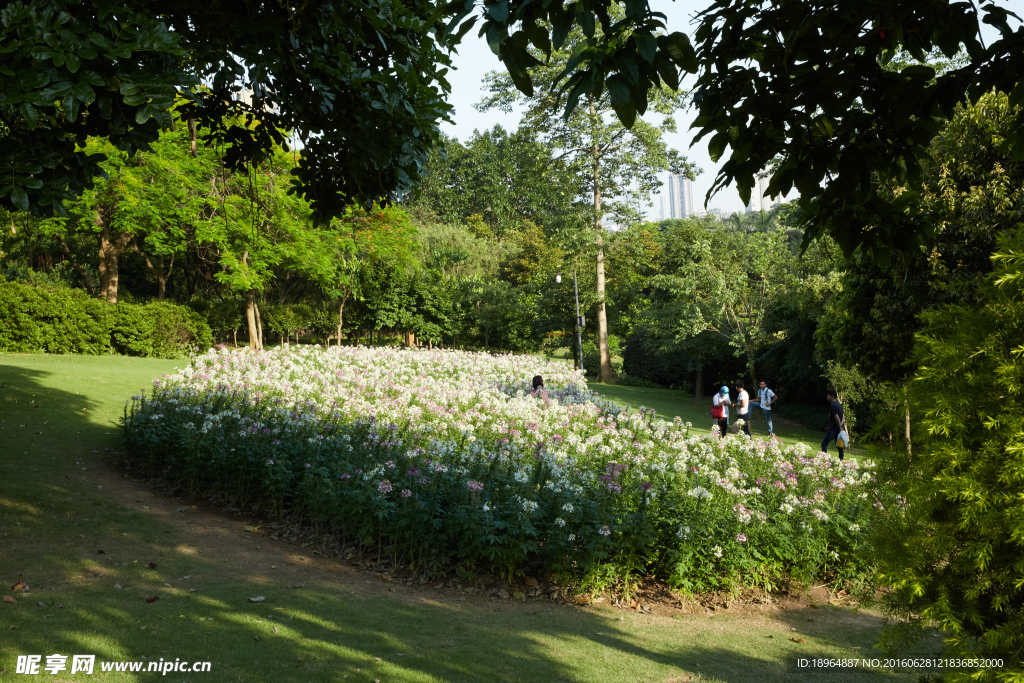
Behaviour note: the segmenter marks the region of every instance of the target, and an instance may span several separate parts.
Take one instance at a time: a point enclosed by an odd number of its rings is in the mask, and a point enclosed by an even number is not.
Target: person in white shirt
[[[768,426],[769,436],[773,436],[772,410],[772,406],[776,399],[776,395],[767,385],[763,380],[759,382],[759,389],[757,393],[758,397],[758,403],[764,415]]]
[[[716,393],[713,398],[713,407],[721,406],[723,412],[722,417],[716,420],[719,430],[720,437],[724,437],[728,430],[729,420],[728,407],[732,405],[729,396],[729,390],[727,386],[722,386],[719,392]]]
[[[750,404],[749,395],[744,388],[744,380],[736,380],[736,386],[739,390],[737,398],[737,418],[743,421],[742,429],[747,436],[751,436],[750,427]]]

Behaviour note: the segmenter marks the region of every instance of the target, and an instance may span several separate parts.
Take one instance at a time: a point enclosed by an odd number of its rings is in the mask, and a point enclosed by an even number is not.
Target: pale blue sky
[[[482,98],[481,81],[487,72],[501,69],[502,65],[490,50],[484,39],[476,37],[475,31],[470,31],[453,60],[455,68],[447,77],[452,86],[451,103],[455,108],[454,119],[456,125],[442,124],[442,131],[461,140],[467,139],[475,129],[487,129],[498,123],[512,131],[518,126],[518,114],[507,115],[497,111],[480,113],[471,106]],[[692,133],[688,130],[694,118],[692,112],[680,111],[675,116],[680,133],[667,136],[668,142],[704,170],[694,183],[694,201],[701,206],[715,177],[718,165],[712,162],[707,152],[706,139],[691,148]],[[707,0],[652,0],[651,4],[654,9],[666,14],[669,31],[680,30],[688,34],[692,33],[691,17],[710,4]],[[717,208],[727,213],[745,209],[734,186],[719,191],[708,204],[708,208]],[[658,219],[660,211],[659,197],[652,197],[653,206],[647,209],[649,219]],[[985,25],[982,32],[987,43],[999,37],[994,29]],[[1004,0],[1003,4],[1011,8],[1021,0]],[[693,76],[683,83],[684,89],[693,83]]]

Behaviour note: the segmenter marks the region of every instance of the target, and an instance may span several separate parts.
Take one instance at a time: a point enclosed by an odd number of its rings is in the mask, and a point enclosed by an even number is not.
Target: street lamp
[[[575,268],[573,272],[576,312],[576,332],[578,348],[579,366],[581,370],[585,371],[583,364],[583,357],[581,331],[585,324],[585,318],[580,314],[578,290],[578,286]],[[561,283],[561,274],[556,274],[556,283]]]

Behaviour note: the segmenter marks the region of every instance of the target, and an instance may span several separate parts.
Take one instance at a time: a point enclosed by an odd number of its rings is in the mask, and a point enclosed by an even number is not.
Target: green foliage
[[[62,287],[48,288],[13,282],[0,283],[0,351],[9,352],[79,353],[86,354],[118,353],[134,356],[177,358],[186,357],[197,349],[206,350],[212,345],[211,331],[203,317],[186,307],[166,302],[110,305],[89,297],[83,292]]]
[[[176,111],[183,129],[197,122],[202,138],[226,149],[225,165],[241,173],[273,156],[292,133],[304,140],[304,150],[294,175],[294,189],[309,201],[321,222],[340,215],[348,204],[410,193],[429,150],[438,137],[437,124],[452,109],[443,99],[450,86],[443,78],[456,37],[435,24],[441,14],[433,2],[417,0],[396,5],[345,3],[261,4],[254,22],[255,7],[244,0],[232,0],[212,6],[193,2],[122,2],[31,0],[7,3],[0,19],[0,41],[5,47],[0,77],[0,195],[4,205],[38,213],[61,213],[61,201],[82,192],[101,172],[102,157],[76,148],[88,135],[103,138],[129,155],[149,149],[161,128],[173,127],[172,109],[178,96],[188,101]],[[235,97],[242,85],[251,91],[252,97]]]
[[[1015,160],[1003,144],[1020,109],[1011,106],[1006,94],[989,93],[975,105],[958,107],[953,117],[931,143],[920,187],[906,186],[893,189],[893,195],[913,193],[927,215],[929,229],[935,236],[933,241],[915,244],[894,257],[889,268],[881,268],[867,255],[859,252],[846,264],[841,293],[829,306],[819,332],[819,346],[846,366],[857,366],[874,379],[897,380],[905,378],[914,370],[908,363],[920,324],[919,313],[944,304],[971,304],[986,273],[991,269],[990,257],[1000,234],[1024,219],[1024,160]],[[893,224],[878,218],[868,229],[875,231]]]
[[[923,329],[916,335],[915,358],[917,369],[909,387],[916,430],[913,455],[897,455],[882,476],[898,485],[902,504],[888,509],[877,531],[882,578],[892,589],[882,600],[889,612],[914,624],[936,624],[944,630],[951,656],[999,657],[1004,666],[955,675],[954,680],[1012,681],[1024,675],[1024,518],[1024,418],[1021,411],[1024,363],[1021,351],[1021,322],[1024,318],[1024,226],[1002,240],[993,257],[994,269],[979,289],[977,303],[945,305],[922,315]]]

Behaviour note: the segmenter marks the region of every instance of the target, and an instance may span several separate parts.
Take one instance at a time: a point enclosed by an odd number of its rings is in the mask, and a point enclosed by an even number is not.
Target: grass
[[[650,388],[587,382],[590,388],[623,406],[630,405],[636,410],[642,406],[656,410],[658,416],[669,421],[678,415],[685,422],[691,422],[695,430],[710,430],[713,422],[709,415],[712,398],[705,397],[695,404],[692,393],[661,388]],[[796,422],[773,416],[774,433],[786,444],[804,442],[818,448],[824,435]],[[753,405],[751,431],[753,436],[768,437],[767,424],[760,408]],[[821,414],[827,418],[827,406],[822,403]],[[735,419],[735,409],[730,409],[731,419]],[[857,454],[856,450],[848,448],[847,453]],[[831,452],[836,452],[833,444]]]
[[[117,423],[126,398],[148,387],[153,376],[170,372],[182,362],[112,357],[0,355],[0,589],[19,603],[0,602],[0,680],[30,680],[13,672],[20,654],[96,654],[98,661],[210,660],[211,673],[169,673],[166,681],[556,681],[762,681],[787,679],[789,663],[796,655],[854,656],[870,654],[881,629],[878,618],[843,607],[741,608],[669,616],[636,614],[605,606],[579,608],[538,601],[502,601],[485,596],[462,596],[453,589],[394,585],[285,542],[272,542],[249,521],[188,499],[169,497],[116,469]],[[675,392],[607,386],[607,395],[636,403],[635,396],[667,415]],[[816,674],[823,681],[912,681],[911,675],[859,671]],[[100,673],[98,664],[94,678],[113,681],[153,680],[154,674]],[[64,672],[44,680],[75,681],[84,677]],[[22,580],[30,592],[8,590]]]

